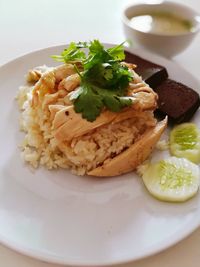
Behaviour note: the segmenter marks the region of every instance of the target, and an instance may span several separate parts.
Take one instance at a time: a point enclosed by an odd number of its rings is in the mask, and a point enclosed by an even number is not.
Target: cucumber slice
[[[160,200],[164,201],[175,202],[181,202],[185,201],[194,196],[197,192],[199,187],[200,181],[200,174],[199,167],[195,164],[188,160],[183,158],[169,157],[168,159],[162,160],[156,163],[150,164],[144,171],[142,178],[145,185],[147,189],[152,195]]]
[[[194,123],[184,123],[177,126],[171,131],[170,136],[170,147],[169,145],[171,155],[178,157],[182,157],[186,158],[194,163],[200,163],[200,133],[197,127]]]

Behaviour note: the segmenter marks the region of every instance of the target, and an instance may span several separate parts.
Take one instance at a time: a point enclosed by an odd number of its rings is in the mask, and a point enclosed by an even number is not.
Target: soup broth
[[[156,13],[146,14],[135,16],[130,19],[131,25],[131,26],[137,30],[144,32],[146,32],[158,34],[179,34],[185,33],[191,31],[193,31],[193,26],[191,21],[180,18],[179,17],[169,13],[161,12],[160,13]]]

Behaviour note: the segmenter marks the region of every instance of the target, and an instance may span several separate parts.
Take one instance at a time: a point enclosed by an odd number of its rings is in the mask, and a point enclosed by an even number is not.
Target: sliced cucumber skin
[[[170,153],[173,157],[174,156],[182,158],[186,158],[196,164],[200,163],[200,133],[197,127],[194,123],[184,123],[174,127],[170,133],[169,147]],[[181,145],[177,144],[175,140],[175,135],[177,131],[178,130],[186,128],[188,128],[189,127],[193,127],[197,137],[196,138],[196,143],[192,149],[182,149]]]

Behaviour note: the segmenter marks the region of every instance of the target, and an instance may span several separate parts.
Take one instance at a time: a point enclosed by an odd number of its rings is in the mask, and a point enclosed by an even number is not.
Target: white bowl
[[[165,1],[158,4],[151,4],[147,3],[133,4],[126,6],[123,10],[122,15],[122,19],[124,31],[126,38],[152,51],[162,55],[166,57],[172,57],[177,54],[178,54],[187,48],[193,39],[199,31],[200,27],[200,15],[195,11],[188,7],[178,3],[168,2],[170,1]],[[177,15],[192,22],[194,29],[193,31],[189,31],[185,33],[169,34],[163,33],[163,34],[144,32],[138,30],[132,27],[130,20],[132,17],[146,13],[147,14],[153,12],[160,12],[162,11],[166,11],[174,15]]]

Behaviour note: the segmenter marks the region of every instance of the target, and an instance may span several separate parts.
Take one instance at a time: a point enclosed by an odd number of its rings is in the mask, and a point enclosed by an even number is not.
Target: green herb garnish
[[[75,68],[81,79],[81,84],[79,88],[71,93],[70,98],[74,104],[74,108],[77,113],[82,113],[82,117],[92,122],[98,117],[104,107],[114,112],[118,112],[123,108],[132,104],[132,100],[128,97],[123,97],[126,95],[129,82],[133,79],[133,75],[126,66],[122,66],[119,62],[125,59],[125,56],[123,48],[123,43],[108,49],[105,49],[103,45],[97,40],[89,42],[70,43],[69,47],[62,52],[61,55],[51,56],[56,60],[62,62],[75,64],[77,61],[82,63],[83,70],[81,73],[76,64]],[[89,49],[87,54],[85,48]]]

